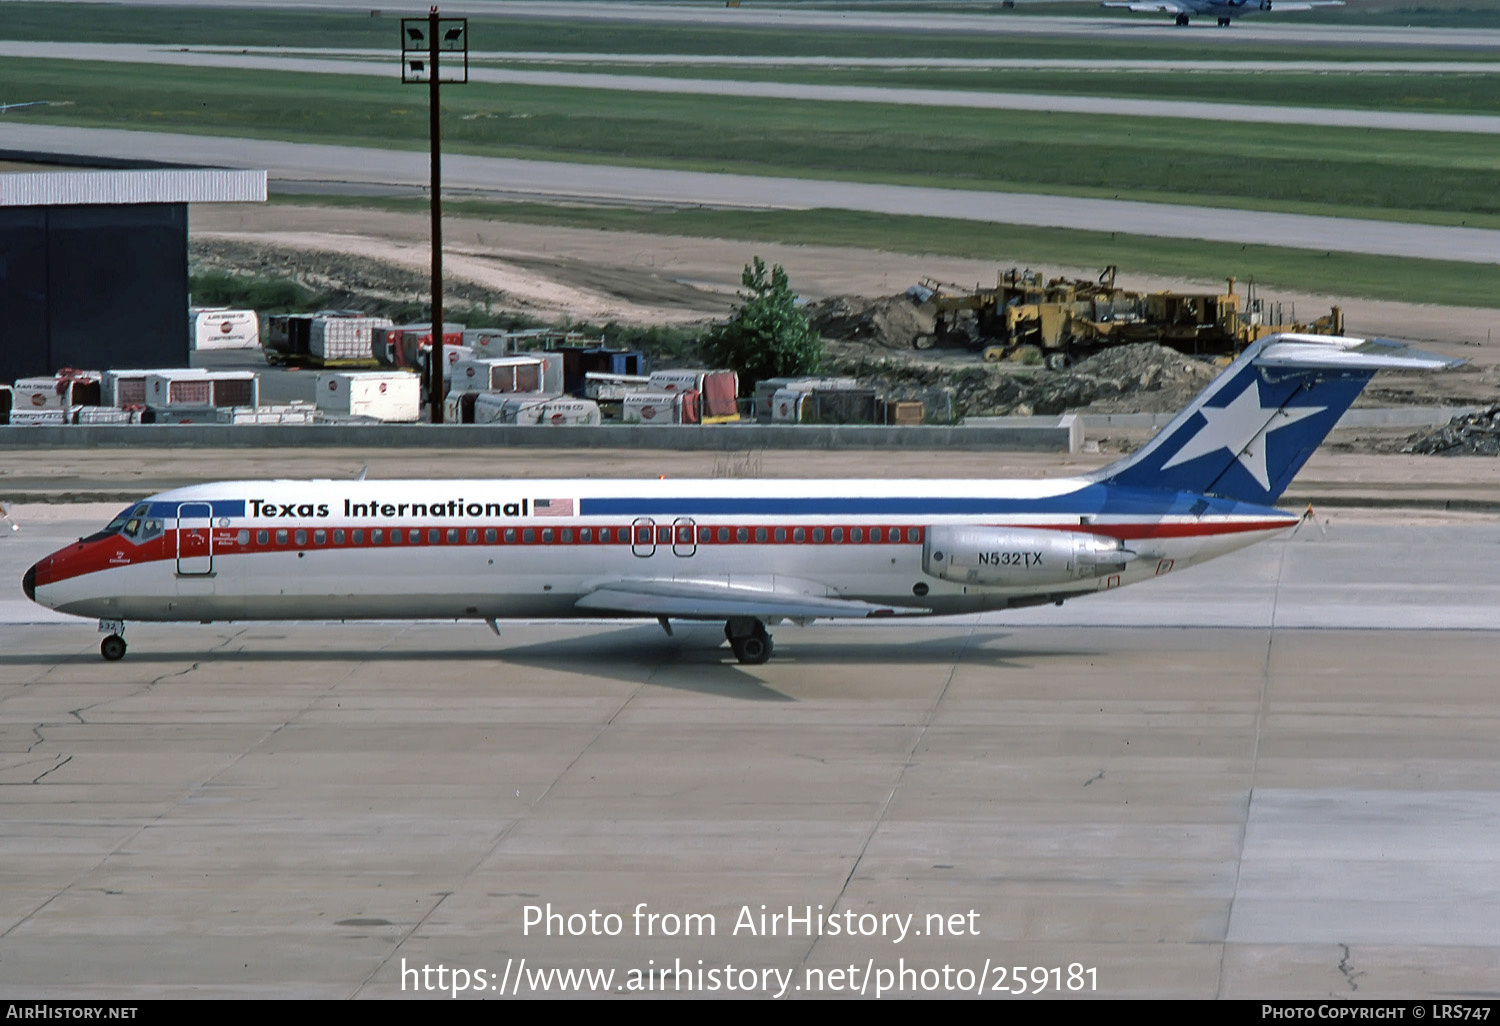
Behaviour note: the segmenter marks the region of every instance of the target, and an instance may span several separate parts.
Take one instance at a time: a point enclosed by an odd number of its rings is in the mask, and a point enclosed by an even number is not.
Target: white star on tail
[[[1270,483],[1266,460],[1266,437],[1269,433],[1326,410],[1327,407],[1266,408],[1261,405],[1259,385],[1258,380],[1225,407],[1201,407],[1197,410],[1207,422],[1161,469],[1166,469],[1226,448],[1265,490],[1269,491]]]

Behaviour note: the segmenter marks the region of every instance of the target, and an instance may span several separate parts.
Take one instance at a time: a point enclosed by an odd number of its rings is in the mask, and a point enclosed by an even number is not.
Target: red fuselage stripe
[[[241,556],[272,552],[362,550],[398,551],[416,546],[501,547],[536,545],[582,547],[612,545],[648,548],[760,545],[921,545],[925,527],[911,525],[789,524],[720,525],[652,523],[640,524],[516,526],[513,522],[506,525],[453,527],[205,528],[199,532],[212,532],[211,552],[214,557]],[[185,533],[180,553],[176,530],[139,545],[117,535],[58,551],[38,565],[37,587],[120,566],[207,556],[211,550]],[[977,524],[1000,529],[1074,531],[1125,540],[1203,537],[1289,528],[1291,520],[1268,519],[1206,523]]]

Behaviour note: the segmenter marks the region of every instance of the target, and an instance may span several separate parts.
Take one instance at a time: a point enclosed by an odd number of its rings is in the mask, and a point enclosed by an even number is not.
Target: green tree
[[[774,377],[816,374],[822,366],[823,340],[810,326],[805,315],[798,309],[784,269],[779,265],[772,266],[768,279],[766,264],[757,256],[744,270],[741,280],[745,290],[739,293],[741,302],[727,321],[713,325],[703,342],[703,353],[712,366],[734,369],[739,376],[742,393],[748,394],[756,381]]]

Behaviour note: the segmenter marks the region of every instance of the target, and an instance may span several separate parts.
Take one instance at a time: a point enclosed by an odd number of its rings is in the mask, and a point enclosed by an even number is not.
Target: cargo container
[[[143,417],[144,422],[160,424],[218,424],[219,407],[210,406],[185,406],[149,406]]]
[[[318,419],[318,410],[312,403],[294,402],[289,404],[281,404],[259,407],[223,407],[215,409],[215,422],[222,424],[249,425],[298,425],[315,423]]]
[[[778,377],[763,380],[756,383],[754,391],[754,411],[756,420],[761,423],[768,423],[774,421],[772,406],[773,398],[778,391],[789,389],[794,391],[809,392],[815,389],[846,389],[859,387],[858,379],[850,377]]]
[[[53,377],[20,378],[13,385],[12,411],[70,410],[81,405],[101,405],[101,375],[95,372],[64,371]]]
[[[397,325],[385,329],[383,342],[376,348],[377,359],[385,366],[416,370],[426,370],[423,355],[431,349],[433,342],[431,323],[420,324]],[[443,343],[445,347],[463,345],[464,324],[444,322]]]
[[[889,400],[884,403],[884,423],[893,426],[917,426],[924,423],[925,415],[924,404],[918,400]]]
[[[175,375],[206,374],[207,369],[183,368],[159,369],[132,369],[104,371],[101,376],[101,405],[120,407],[144,406],[147,402],[146,383],[147,376],[158,373],[169,373]]]
[[[545,370],[544,362],[536,356],[516,356],[462,361],[453,367],[447,383],[450,391],[509,393],[541,393]]]
[[[628,395],[622,400],[622,418],[625,423],[640,424],[692,424],[698,422],[698,392],[690,389],[685,391],[663,392],[646,392]]]
[[[380,333],[394,325],[390,318],[358,316],[328,316],[312,318],[308,328],[308,353],[315,361],[325,366],[341,362],[375,363],[374,342]]]
[[[252,371],[226,371],[188,372],[166,371],[149,373],[146,378],[146,403],[153,409],[250,406],[258,406],[258,376]]]
[[[33,409],[13,408],[10,413],[9,426],[54,426],[65,425],[71,422],[73,410],[60,408]]]
[[[505,330],[484,328],[486,329],[467,329],[462,334],[461,344],[471,350],[475,358],[496,358],[511,355],[513,351],[512,340],[513,333]]]
[[[813,405],[811,418],[814,422],[828,424],[876,424],[882,420],[882,410],[874,387],[849,389],[832,389],[820,388],[812,390],[810,394]]]
[[[770,423],[803,423],[811,420],[814,408],[811,398],[811,392],[792,387],[786,387],[776,391],[771,398],[770,406],[771,410]]]
[[[724,423],[738,421],[740,417],[738,410],[738,379],[735,372],[727,370],[676,369],[652,372],[649,376],[648,390],[654,392],[671,392],[692,391],[698,394],[697,405],[693,413],[693,420],[683,422]]]
[[[194,308],[190,312],[192,327],[193,348],[200,351],[209,350],[252,349],[260,348],[260,332],[259,319],[255,311],[223,308]]]
[[[537,425],[541,423],[542,411],[554,397],[533,393],[525,394],[475,393],[473,422],[477,424],[490,423]]]
[[[483,393],[475,391],[450,391],[446,398],[444,405],[444,423],[461,424],[474,423],[474,407],[476,398]]]
[[[594,372],[586,372],[585,396],[596,401],[611,401],[618,402],[628,395],[646,392],[650,377],[639,375],[619,375]]]
[[[74,412],[72,423],[79,425],[130,425],[143,423],[143,408],[123,409],[113,406],[80,406]]]
[[[601,412],[598,404],[590,400],[567,397],[550,400],[539,410],[539,423],[545,426],[595,426],[602,422]]]
[[[385,422],[416,422],[420,416],[421,402],[420,383],[416,375],[404,372],[375,371],[367,372],[320,372],[315,387],[317,409],[338,415],[367,417]]]

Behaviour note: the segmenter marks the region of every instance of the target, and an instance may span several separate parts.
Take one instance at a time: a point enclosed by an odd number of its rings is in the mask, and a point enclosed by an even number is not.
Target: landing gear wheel
[[[753,635],[730,642],[739,663],[751,665],[758,665],[766,663],[770,657],[774,647],[772,639],[767,635]]]
[[[757,665],[764,664],[770,657],[774,648],[774,644],[763,623],[757,620],[752,620],[747,623],[742,620],[725,622],[725,635],[737,660],[742,664]]]
[[[102,657],[107,661],[117,661],[123,658],[127,650],[126,642],[119,635],[110,635],[101,642],[100,649]]]
[[[1189,22],[1189,17],[1185,14],[1178,14],[1175,18],[1175,25],[1182,27],[1188,26]]]

